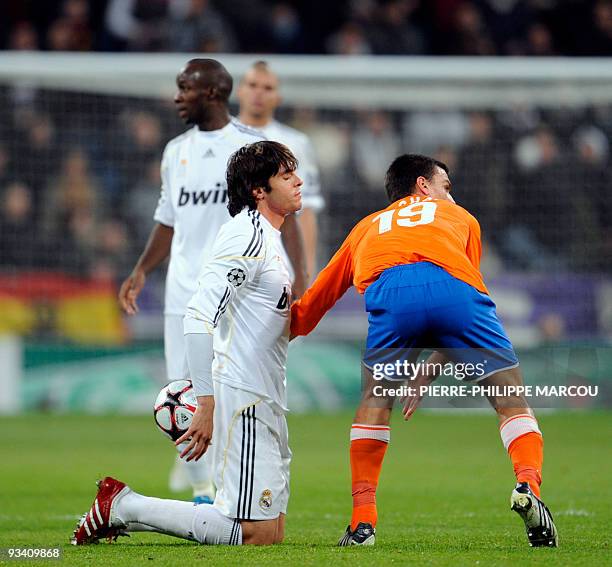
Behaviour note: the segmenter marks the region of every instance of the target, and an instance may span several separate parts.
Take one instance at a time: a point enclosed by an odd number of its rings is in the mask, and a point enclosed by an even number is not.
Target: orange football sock
[[[508,452],[512,461],[515,474],[518,482],[528,482],[533,492],[536,496],[540,497],[541,473],[543,461],[543,439],[541,433],[530,432],[514,440],[508,448]]]
[[[500,429],[502,440],[513,464],[514,471],[518,482],[527,482],[536,496],[540,496],[541,475],[543,460],[543,438],[535,418],[529,414],[519,414],[509,418],[501,424]]]
[[[368,523],[375,527],[377,520],[376,491],[380,474],[390,435],[390,428],[386,426],[376,426],[361,424],[354,424],[351,430],[350,459],[351,463],[353,509],[350,529],[354,530],[360,522]]]

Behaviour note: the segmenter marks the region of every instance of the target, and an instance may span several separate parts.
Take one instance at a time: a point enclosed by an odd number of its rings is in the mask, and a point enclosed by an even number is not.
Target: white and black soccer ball
[[[175,441],[184,434],[191,424],[193,416],[197,408],[197,399],[190,380],[178,380],[169,383],[161,389],[154,403],[154,417],[156,424],[161,431],[171,439]]]

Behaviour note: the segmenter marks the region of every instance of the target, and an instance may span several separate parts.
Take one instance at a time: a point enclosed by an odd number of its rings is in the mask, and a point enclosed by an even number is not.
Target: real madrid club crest
[[[271,508],[272,504],[272,493],[270,489],[266,489],[262,491],[259,501],[259,505],[262,510],[267,510]]]

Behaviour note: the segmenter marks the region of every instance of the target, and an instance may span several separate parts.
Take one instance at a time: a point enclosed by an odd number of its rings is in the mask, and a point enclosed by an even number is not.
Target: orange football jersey
[[[479,267],[481,252],[480,228],[476,219],[467,211],[451,201],[413,195],[398,200],[385,209],[374,213],[361,220],[353,229],[340,248],[301,299],[292,306],[291,331],[293,335],[304,335],[309,333],[326,313],[352,284],[363,294],[369,285],[375,281],[384,270],[395,266],[425,261],[438,265],[457,278],[488,294]]]

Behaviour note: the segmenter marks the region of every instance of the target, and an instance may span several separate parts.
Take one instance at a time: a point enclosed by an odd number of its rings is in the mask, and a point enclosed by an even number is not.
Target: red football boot
[[[126,526],[114,517],[114,505],[120,496],[130,491],[126,484],[110,477],[105,477],[104,479],[97,481],[98,492],[91,508],[81,519],[74,532],[70,542],[74,545],[82,545],[96,543],[101,539],[105,538],[110,542],[116,540],[119,535],[127,535],[123,530]]]

